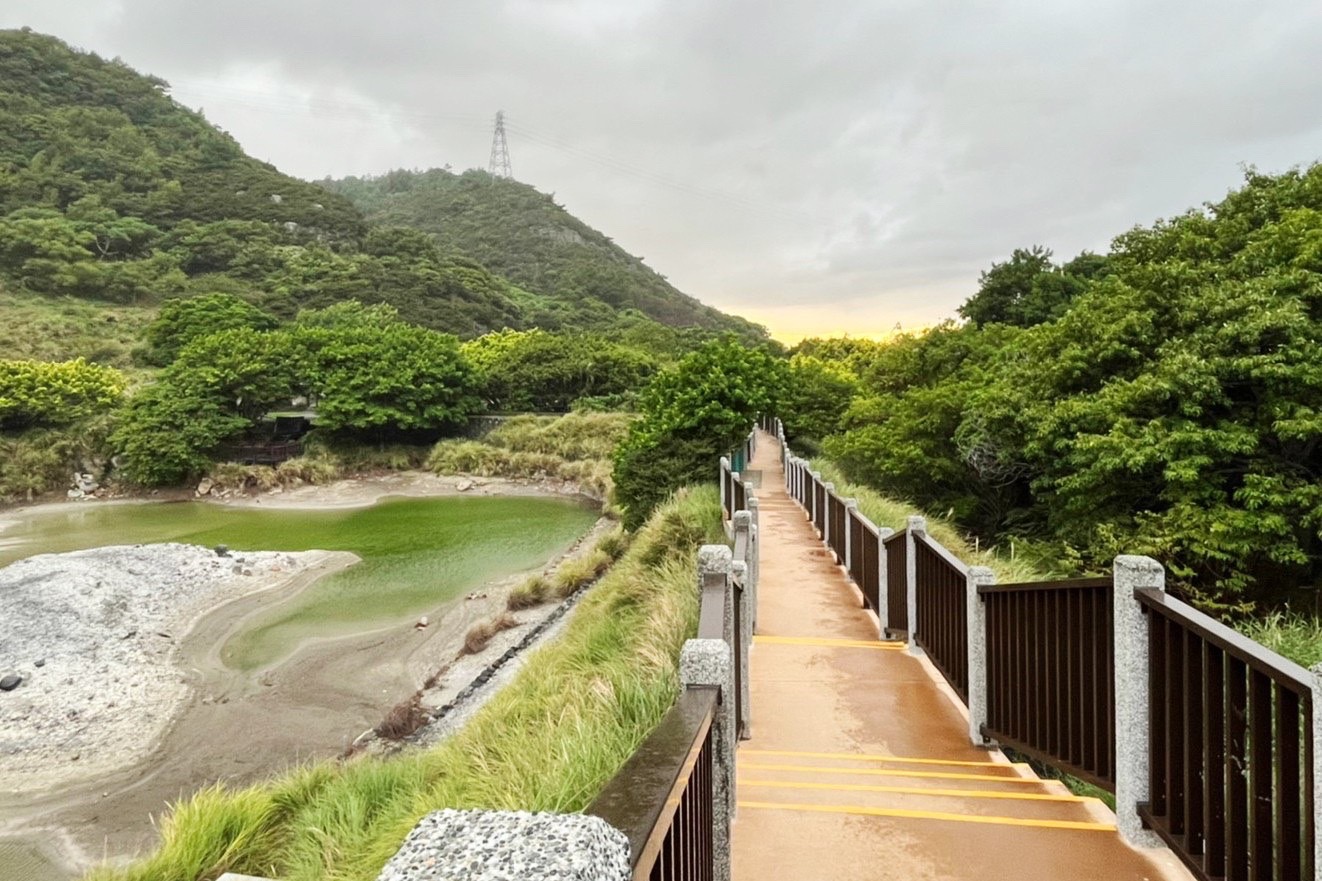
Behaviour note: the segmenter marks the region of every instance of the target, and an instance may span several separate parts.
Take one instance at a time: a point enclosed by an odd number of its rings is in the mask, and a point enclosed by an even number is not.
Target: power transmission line
[[[494,177],[512,179],[511,163],[506,134],[504,115],[503,111],[498,111],[495,118],[495,124],[488,171]]]

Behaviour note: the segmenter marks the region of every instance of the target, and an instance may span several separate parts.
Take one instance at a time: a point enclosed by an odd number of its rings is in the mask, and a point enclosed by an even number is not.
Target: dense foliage
[[[67,424],[110,410],[125,392],[125,379],[116,369],[89,364],[79,359],[69,362],[53,363],[33,361],[0,360],[0,431],[10,431]]]
[[[614,477],[617,501],[623,506],[625,524],[631,528],[645,521],[651,511],[679,486],[713,480],[717,458],[737,447],[760,414],[774,412],[785,382],[785,363],[760,349],[749,349],[731,337],[710,343],[681,360],[678,365],[657,375],[640,397],[640,416],[615,454]]]
[[[657,369],[657,362],[647,354],[596,335],[552,333],[539,330],[491,333],[463,345],[463,352],[482,374],[483,395],[494,410],[564,412],[579,398],[618,395],[640,389]]]
[[[985,535],[1016,534],[1052,541],[1081,568],[1106,566],[1114,553],[1148,553],[1166,562],[1184,589],[1210,608],[1280,600],[1322,578],[1322,165],[1272,176],[1249,172],[1244,187],[1216,204],[1118,236],[1106,256],[1087,255],[1055,268],[1043,250],[1020,251],[991,270],[963,312],[977,324],[941,327],[921,336],[907,337],[863,355],[840,353],[862,382],[826,449],[850,475],[934,510],[952,511],[962,524]],[[802,409],[789,415],[791,425],[819,422],[821,415]]]
[[[132,480],[147,484],[176,483],[205,471],[225,443],[237,439],[257,425],[262,416],[300,396],[316,402],[320,430],[379,441],[420,432],[424,438],[461,425],[481,407],[474,374],[454,337],[394,320],[380,323],[321,321],[315,313],[305,316],[308,324],[273,330],[238,327],[203,336],[188,344],[161,374],[159,381],[137,394],[129,403],[113,439],[124,458],[124,473]],[[341,319],[352,310],[337,311]]]

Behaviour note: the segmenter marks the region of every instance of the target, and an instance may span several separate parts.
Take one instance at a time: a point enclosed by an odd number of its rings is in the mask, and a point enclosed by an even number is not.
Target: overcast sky
[[[1241,163],[1272,172],[1322,159],[1322,3],[1312,0],[1136,0],[1132,2],[889,0],[668,0],[227,0],[205,4],[172,0],[2,0],[0,27],[27,25],[172,81],[176,97],[234,135],[250,153],[302,178],[378,173],[394,167],[486,167],[494,112],[506,110],[514,176],[556,196],[568,209],[637,254],[688,294],[769,325],[783,339],[810,333],[873,334],[950,318],[988,265],[1021,245],[1046,244],[1064,259],[1085,248],[1102,251],[1116,233],[1221,196],[1241,179]]]

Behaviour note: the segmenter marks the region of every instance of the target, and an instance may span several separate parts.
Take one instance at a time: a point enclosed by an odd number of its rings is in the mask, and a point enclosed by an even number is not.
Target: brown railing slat
[[[1247,664],[1231,655],[1227,660],[1227,715],[1228,731],[1226,772],[1228,777],[1226,820],[1227,855],[1226,878],[1230,881],[1247,881],[1249,868],[1249,799],[1247,781],[1247,673]]]
[[[1273,867],[1272,739],[1272,683],[1267,675],[1255,669],[1249,672],[1249,775],[1252,806],[1250,813],[1251,834],[1250,878],[1254,881],[1274,881]]]
[[[1275,825],[1273,836],[1277,842],[1280,873],[1283,879],[1299,878],[1302,864],[1301,843],[1302,799],[1300,773],[1301,720],[1299,695],[1277,683],[1274,687],[1275,772],[1274,791]],[[1311,780],[1305,783],[1311,787]]]
[[[1206,772],[1203,827],[1205,850],[1204,869],[1209,876],[1218,877],[1225,875],[1225,795],[1226,773],[1225,724],[1225,678],[1224,655],[1222,651],[1202,640],[1204,673],[1203,680],[1203,722],[1205,726],[1205,766]]]

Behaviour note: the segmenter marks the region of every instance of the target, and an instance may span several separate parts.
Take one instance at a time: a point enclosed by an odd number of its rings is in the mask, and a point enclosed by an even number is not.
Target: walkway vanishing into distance
[[[928,663],[909,655],[899,643],[879,642],[877,621],[785,488],[776,439],[762,431],[749,471],[760,472],[760,574],[757,623],[751,658],[751,740],[742,742],[737,754],[737,816],[733,831],[733,881],[805,881],[895,878],[1048,881],[1099,879],[1114,881],[1189,877],[1168,852],[1139,853],[1122,842],[1114,828],[1114,818],[1099,801],[1074,796],[1058,782],[1039,780],[1026,766],[1009,764],[998,752],[974,748],[967,739],[967,722]]]

